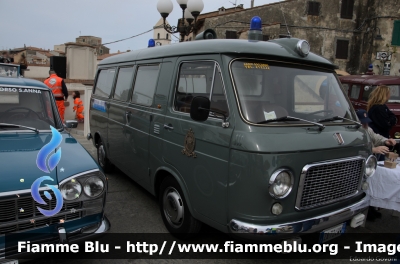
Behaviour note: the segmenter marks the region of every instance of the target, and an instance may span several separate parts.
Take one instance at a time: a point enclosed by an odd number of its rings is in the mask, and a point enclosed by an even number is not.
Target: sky
[[[151,30],[161,17],[157,10],[157,0],[71,0],[0,0],[1,19],[3,26],[0,27],[0,50],[11,49],[29,46],[53,50],[54,46],[68,42],[74,42],[79,35],[89,35],[102,38],[102,43],[106,43],[127,38]],[[105,46],[110,47],[110,53],[121,51],[141,49],[147,47],[148,40],[154,36],[152,31],[141,36]],[[250,8],[251,0],[203,0],[204,6],[203,13],[216,11],[221,7],[230,8],[243,3],[244,8]],[[182,16],[182,11],[176,1],[172,0],[174,9],[167,19],[171,25],[176,26],[178,19]],[[279,0],[254,0],[254,5],[258,6],[281,1]],[[173,37],[173,42],[178,40]]]

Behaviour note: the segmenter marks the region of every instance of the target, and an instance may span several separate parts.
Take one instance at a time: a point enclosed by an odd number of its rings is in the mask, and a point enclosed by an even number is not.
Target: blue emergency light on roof
[[[252,18],[250,24],[250,30],[260,30],[261,32],[262,28],[262,21],[260,17],[256,16]]]
[[[155,47],[155,40],[154,39],[150,39],[148,42],[148,47],[150,48],[151,47]]]
[[[248,40],[252,42],[257,41],[261,41],[263,40],[262,29],[262,21],[260,17],[256,16],[252,18],[250,24],[250,29],[248,32]]]

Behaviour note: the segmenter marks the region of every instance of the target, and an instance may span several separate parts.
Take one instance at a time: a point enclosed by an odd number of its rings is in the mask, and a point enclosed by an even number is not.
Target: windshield
[[[243,117],[253,123],[257,123],[282,117],[287,116],[295,117],[314,122],[336,116],[344,117],[349,119],[356,120],[350,104],[344,95],[336,77],[333,73],[297,68],[285,64],[271,63],[266,61],[246,60],[236,60],[231,64],[231,69]]]
[[[26,88],[4,87],[0,86],[0,124],[11,124],[24,126],[38,129],[39,130],[50,130],[50,126],[58,128],[56,124],[54,106],[51,102],[51,96],[49,91],[32,88]],[[20,128],[0,126],[0,132],[4,131],[24,129]]]
[[[18,65],[8,64],[0,63],[0,77],[18,77],[19,75]]]

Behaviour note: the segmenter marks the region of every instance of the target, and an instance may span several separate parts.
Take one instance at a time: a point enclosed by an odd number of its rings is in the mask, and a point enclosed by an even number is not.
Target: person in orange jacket
[[[49,72],[50,76],[44,82],[52,91],[54,95],[59,113],[63,123],[64,123],[64,119],[65,109],[64,101],[67,101],[68,95],[68,91],[63,79],[57,76],[56,72],[52,69]]]
[[[84,117],[83,112],[84,108],[82,100],[80,98],[80,92],[78,91],[74,91],[72,95],[74,99],[74,104],[73,111],[76,112],[76,117],[78,120],[78,122],[82,122],[84,121]]]

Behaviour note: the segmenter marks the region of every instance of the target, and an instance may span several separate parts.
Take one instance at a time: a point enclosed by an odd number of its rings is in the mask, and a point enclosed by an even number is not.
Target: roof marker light
[[[262,21],[260,17],[256,16],[252,18],[250,24],[250,29],[248,32],[248,40],[251,41],[261,41],[263,40],[262,29]]]
[[[154,39],[150,39],[148,42],[148,48],[153,47],[155,47],[155,40]]]
[[[305,40],[301,40],[297,42],[297,49],[298,53],[302,56],[305,57],[309,54],[310,50],[310,46],[308,42]]]

